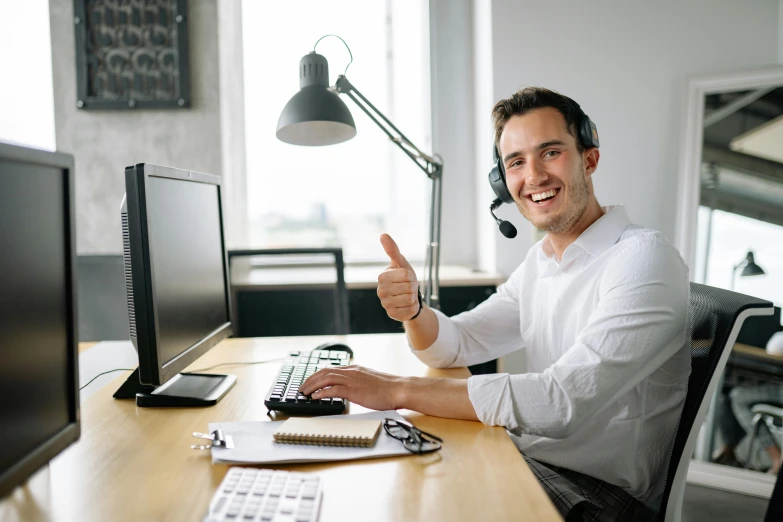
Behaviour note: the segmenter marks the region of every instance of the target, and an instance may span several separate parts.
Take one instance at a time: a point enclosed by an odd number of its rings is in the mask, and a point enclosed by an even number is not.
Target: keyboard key
[[[220,513],[223,509],[228,500],[228,496],[221,496],[215,504],[213,509],[210,511],[213,513]]]
[[[205,521],[231,520],[233,522],[255,522],[260,520],[270,522],[282,519],[292,522],[317,522],[321,499],[319,477],[308,473],[248,468],[231,468],[210,501],[210,508]],[[233,496],[223,491],[233,488]],[[239,494],[247,489],[251,494]]]

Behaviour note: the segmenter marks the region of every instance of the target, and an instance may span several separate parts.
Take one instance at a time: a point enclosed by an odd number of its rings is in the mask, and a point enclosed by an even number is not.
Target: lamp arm
[[[439,160],[424,153],[417,147],[382,113],[365,97],[355,87],[344,75],[340,75],[337,80],[335,88],[338,93],[346,94],[375,123],[380,127],[382,131],[416,163],[431,179],[439,174],[442,164]]]
[[[424,290],[423,295],[425,303],[432,308],[440,309],[439,289],[440,241],[440,224],[442,197],[442,187],[441,182],[444,163],[435,157],[425,154],[412,143],[396,126],[356,89],[344,75],[339,75],[335,87],[336,92],[345,94],[396,144],[428,177],[432,182],[432,190],[430,207],[429,239],[425,260]]]

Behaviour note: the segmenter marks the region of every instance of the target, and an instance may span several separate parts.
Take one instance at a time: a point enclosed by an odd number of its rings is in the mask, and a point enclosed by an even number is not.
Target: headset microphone
[[[500,198],[496,198],[492,203],[490,207],[490,212],[492,216],[495,220],[499,227],[500,231],[505,237],[511,239],[517,236],[517,230],[512,223],[508,221],[502,220],[495,215],[494,212],[503,202]]]

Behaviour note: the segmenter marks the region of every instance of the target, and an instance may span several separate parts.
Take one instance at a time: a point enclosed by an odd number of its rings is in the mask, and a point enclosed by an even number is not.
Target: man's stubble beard
[[[571,196],[573,200],[569,206],[562,210],[559,214],[538,220],[534,220],[529,214],[527,204],[521,204],[517,202],[517,207],[524,217],[529,221],[538,229],[550,233],[559,234],[567,231],[573,227],[586,210],[590,200],[590,188],[586,176],[585,168],[581,164],[580,173],[574,179],[574,183],[568,187]]]

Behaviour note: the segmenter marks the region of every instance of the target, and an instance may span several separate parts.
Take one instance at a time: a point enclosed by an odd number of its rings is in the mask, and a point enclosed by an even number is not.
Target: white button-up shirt
[[[468,378],[468,394],[479,419],[485,424],[505,426],[520,450],[533,459],[574,470],[621,487],[649,506],[657,508],[662,492],[669,453],[685,397],[690,368],[688,269],[676,249],[658,232],[631,224],[623,206],[612,207],[564,251],[561,261],[557,260],[547,237],[532,247],[524,261],[494,295],[474,309],[450,318],[435,310],[440,325],[437,340],[427,349],[413,352],[426,364],[436,367],[466,366],[485,362],[519,350],[524,353],[527,373],[479,375]]]

